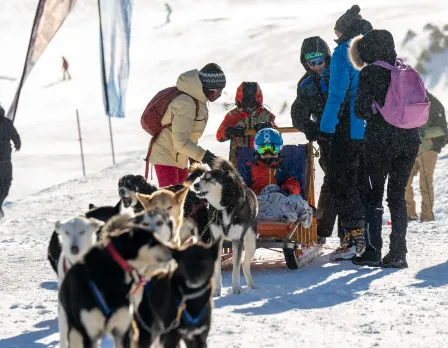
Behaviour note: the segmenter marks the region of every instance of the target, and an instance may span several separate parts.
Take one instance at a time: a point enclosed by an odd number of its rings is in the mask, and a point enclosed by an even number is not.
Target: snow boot
[[[356,265],[364,266],[377,267],[381,267],[382,265],[381,252],[380,250],[367,250],[359,257],[355,257],[352,259],[352,263]]]
[[[405,254],[401,255],[395,254],[391,252],[390,252],[383,258],[382,263],[382,267],[385,268],[397,268],[401,269],[408,268],[408,265],[406,260],[406,256]]]
[[[334,252],[331,253],[329,257],[330,261],[343,261],[350,260],[354,257],[356,256],[356,247],[353,242],[351,236],[351,231],[347,231],[345,235],[343,240],[341,240],[341,246],[337,248]]]

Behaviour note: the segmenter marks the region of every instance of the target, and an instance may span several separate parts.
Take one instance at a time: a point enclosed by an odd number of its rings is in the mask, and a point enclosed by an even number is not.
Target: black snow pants
[[[324,173],[323,185],[322,184],[318,201],[318,209],[322,211],[323,213],[322,217],[317,220],[317,233],[319,237],[331,237],[337,215],[330,188],[330,178],[329,174],[330,162],[330,154],[331,150],[330,143],[325,141],[318,141],[320,154],[319,163]],[[344,234],[339,219],[338,221],[338,234],[339,238],[343,238]]]
[[[330,162],[330,187],[331,193],[337,214],[343,229],[347,231],[358,228],[365,228],[364,190],[363,186],[364,182],[364,161],[363,140],[351,140],[342,132],[336,131],[331,149]]]
[[[0,210],[5,200],[8,195],[12,180],[12,165],[11,161],[0,161]]]
[[[377,132],[369,132],[369,126],[366,130],[365,150],[366,225],[367,249],[382,250],[382,222],[383,208],[382,203],[386,178],[388,178],[387,195],[387,202],[390,210],[392,226],[390,238],[390,252],[397,255],[403,255],[407,252],[406,243],[407,221],[407,210],[405,198],[405,189],[419,149],[419,142],[383,136]]]

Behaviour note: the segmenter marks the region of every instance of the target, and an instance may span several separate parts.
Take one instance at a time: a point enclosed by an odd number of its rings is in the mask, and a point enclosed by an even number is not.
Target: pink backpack
[[[420,75],[411,67],[404,64],[402,59],[397,59],[394,67],[384,61],[377,61],[372,64],[383,67],[391,71],[391,81],[383,108],[374,100],[372,104],[372,109],[375,114],[378,110],[387,122],[399,128],[409,129],[421,127],[427,122],[429,115],[429,101],[426,95],[426,90]]]

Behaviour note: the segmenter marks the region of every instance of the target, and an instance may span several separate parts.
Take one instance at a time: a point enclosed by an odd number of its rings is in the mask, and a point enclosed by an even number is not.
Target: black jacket
[[[305,75],[301,78],[297,86],[297,96],[291,108],[291,115],[293,126],[306,134],[308,140],[316,140],[319,133],[319,127],[320,121],[327,99],[330,74],[329,75],[331,56],[331,52],[325,41],[319,37],[311,37],[304,40],[301,51],[301,62],[306,71]],[[325,52],[325,62],[326,66],[322,75],[314,73],[309,67],[304,57],[305,52]]]
[[[380,106],[384,105],[386,97],[391,81],[391,72],[385,68],[371,64],[377,60],[385,61],[393,65],[397,56],[392,35],[388,31],[382,30],[372,30],[364,36],[359,36],[352,41],[350,48],[350,58],[355,68],[362,69],[359,76],[357,95],[355,105],[355,113],[357,117],[366,120],[366,141],[367,139],[367,132],[372,140],[375,136],[396,138],[401,142],[408,143],[413,142],[420,143],[421,141],[418,128],[412,129],[406,129],[398,128],[388,123],[378,111],[375,115],[372,109],[372,103],[374,99]],[[363,68],[364,63],[370,64]]]
[[[11,140],[12,140],[16,149],[19,150],[21,146],[21,142],[20,137],[17,131],[14,126],[12,121],[0,115],[0,162],[9,161],[11,160]]]

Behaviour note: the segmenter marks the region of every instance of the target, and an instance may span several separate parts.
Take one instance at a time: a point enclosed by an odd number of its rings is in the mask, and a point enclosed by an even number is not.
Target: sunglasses
[[[219,88],[221,89],[208,89],[204,91],[206,96],[209,101],[214,101],[219,98],[222,94],[223,89]]]
[[[322,58],[318,59],[317,59],[313,61],[309,61],[306,63],[310,66],[318,66],[324,63],[325,60]]]
[[[281,146],[280,145],[268,144],[263,144],[258,147],[257,151],[260,155],[264,155],[269,153],[275,155],[276,155],[280,152],[281,148]]]

